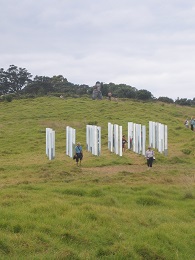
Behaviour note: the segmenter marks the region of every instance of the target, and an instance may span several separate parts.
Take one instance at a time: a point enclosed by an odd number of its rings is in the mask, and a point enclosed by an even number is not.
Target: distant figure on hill
[[[190,121],[191,129],[193,132],[195,128],[195,120],[192,116]]]
[[[152,167],[153,161],[155,159],[154,155],[154,151],[152,150],[150,146],[149,146],[147,151],[146,152],[145,156],[147,160],[147,165],[149,168]]]
[[[187,127],[185,128],[189,128],[189,122],[187,118],[184,123],[184,125]]]
[[[126,145],[127,141],[125,137],[125,135],[123,135],[122,140],[122,150],[124,153],[126,149]]]
[[[102,94],[101,89],[102,85],[98,80],[93,88],[92,98],[93,100],[97,99],[101,100],[102,98]]]
[[[108,92],[108,97],[109,101],[111,101],[112,93],[110,92]]]
[[[76,163],[78,167],[78,163],[80,160],[80,164],[81,166],[81,162],[83,158],[83,153],[81,144],[78,142],[76,148],[75,146],[75,151]]]

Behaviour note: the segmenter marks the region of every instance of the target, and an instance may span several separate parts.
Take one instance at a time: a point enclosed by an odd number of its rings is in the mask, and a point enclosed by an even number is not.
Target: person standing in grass
[[[112,94],[109,90],[108,95],[108,100],[111,101]]]
[[[184,125],[187,127],[185,128],[189,128],[189,122],[187,118],[184,123]]]
[[[148,167],[152,167],[153,162],[154,158],[154,152],[149,145],[147,152],[146,150],[146,152],[145,156],[147,160],[147,165]]]
[[[83,153],[81,144],[78,142],[76,147],[75,148],[76,161],[77,167],[80,160],[80,164],[81,166],[81,162],[83,158]]]
[[[191,128],[192,132],[194,130],[195,120],[192,116],[191,118],[190,122]]]
[[[124,134],[122,137],[122,150],[124,153],[126,149],[126,145],[127,141]]]

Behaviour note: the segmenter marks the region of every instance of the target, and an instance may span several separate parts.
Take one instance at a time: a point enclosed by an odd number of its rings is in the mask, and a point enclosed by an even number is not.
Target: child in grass
[[[149,145],[147,152],[146,150],[146,152],[145,156],[147,160],[147,165],[148,167],[152,167],[153,162],[154,158],[154,152]]]
[[[77,167],[78,165],[79,160],[80,161],[80,165],[81,165],[81,161],[83,158],[83,153],[81,144],[78,142],[76,147],[75,148],[76,161]]]

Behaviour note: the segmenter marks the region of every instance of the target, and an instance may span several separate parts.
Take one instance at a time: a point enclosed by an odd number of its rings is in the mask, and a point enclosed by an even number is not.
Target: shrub
[[[159,97],[158,100],[159,101],[167,103],[174,103],[173,99],[166,97]]]
[[[1,96],[1,100],[4,101],[11,102],[13,99],[13,95],[9,94],[5,95],[3,95]]]
[[[162,203],[161,201],[155,198],[149,197],[141,197],[136,200],[137,204],[139,204],[145,206],[150,206],[161,205]]]
[[[186,162],[180,158],[176,156],[174,158],[173,156],[170,160],[171,165],[172,164],[183,163]]]
[[[180,126],[179,126],[174,128],[176,129],[174,130],[180,130],[184,128]]]
[[[182,149],[182,152],[187,155],[191,154],[192,151],[188,149]]]
[[[98,122],[96,121],[90,121],[89,120],[88,125],[98,125]]]

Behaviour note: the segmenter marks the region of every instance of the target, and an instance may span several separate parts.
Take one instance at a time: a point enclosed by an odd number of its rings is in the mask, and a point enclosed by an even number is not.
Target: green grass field
[[[138,102],[125,99],[111,102],[107,100],[95,101],[85,98],[73,98],[62,99],[55,97],[42,97],[44,98],[14,100],[10,102],[0,102],[0,259],[146,259],[150,260],[159,259],[170,259],[191,260],[195,259],[195,191],[194,187],[195,179],[195,133],[184,127],[184,120],[195,115],[195,108],[178,106],[171,104]],[[147,169],[145,158],[130,151],[126,151],[122,157],[110,153],[107,148],[107,127],[108,121],[123,126],[123,133],[127,135],[127,122],[139,123],[146,126],[148,134],[148,121],[159,122],[168,125],[168,157],[156,152],[156,160],[151,170]],[[70,126],[76,129],[76,140],[80,142],[84,149],[84,159],[81,167],[77,167],[75,161],[65,155],[66,134],[66,126]],[[86,124],[96,124],[102,127],[102,152],[100,157],[96,157],[85,151],[86,129]],[[56,131],[56,159],[49,161],[45,153],[45,130],[47,126]]]

